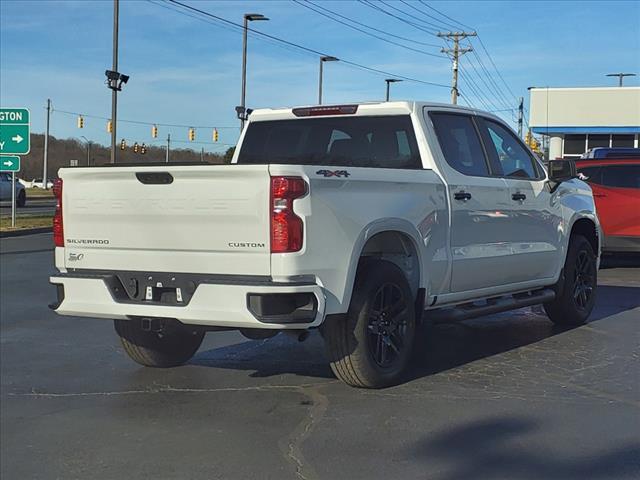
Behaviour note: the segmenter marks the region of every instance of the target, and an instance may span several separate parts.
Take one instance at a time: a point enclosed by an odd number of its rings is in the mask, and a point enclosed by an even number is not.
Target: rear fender
[[[412,241],[414,249],[417,253],[420,275],[418,288],[423,288],[427,284],[426,279],[426,273],[423,267],[423,250],[421,247],[420,235],[417,229],[409,222],[403,219],[391,218],[380,219],[370,223],[362,230],[355,243],[351,255],[348,272],[345,280],[346,282],[342,304],[344,312],[347,311],[353,292],[359,261],[365,246],[368,241],[377,234],[385,232],[397,232],[405,235]]]

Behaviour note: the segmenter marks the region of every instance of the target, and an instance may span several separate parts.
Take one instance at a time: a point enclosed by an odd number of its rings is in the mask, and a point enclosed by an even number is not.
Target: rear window
[[[257,121],[249,124],[238,158],[238,164],[286,164],[366,167],[406,169],[421,169],[422,165],[410,116],[405,116],[337,117],[315,118],[269,121]]]

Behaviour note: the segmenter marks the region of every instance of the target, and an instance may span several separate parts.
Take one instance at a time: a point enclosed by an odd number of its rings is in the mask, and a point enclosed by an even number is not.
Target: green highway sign
[[[0,172],[20,172],[20,157],[16,156],[2,155],[0,158]]]
[[[0,108],[0,154],[22,155],[30,153],[30,115],[28,109],[20,108]]]

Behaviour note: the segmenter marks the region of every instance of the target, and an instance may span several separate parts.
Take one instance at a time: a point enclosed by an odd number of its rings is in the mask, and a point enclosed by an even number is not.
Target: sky
[[[613,72],[640,72],[640,1],[389,1],[368,6],[365,2],[314,0],[314,8],[322,7],[340,15],[341,21],[414,49],[402,48],[353,30],[292,1],[210,1],[179,0],[184,3],[240,24],[244,13],[262,13],[270,20],[251,23],[252,28],[328,55],[393,74],[438,84],[433,86],[406,80],[391,86],[391,99],[450,102],[451,61],[439,52],[446,44],[434,34],[435,30],[475,29],[483,43],[470,39],[475,52],[461,57],[460,102],[495,111],[512,124],[519,96],[528,104],[528,86],[615,86],[618,80],[604,75]],[[120,0],[119,71],[131,77],[119,95],[117,136],[131,143],[163,144],[170,132],[173,146],[221,153],[236,142],[240,130],[234,107],[240,103],[242,30],[186,10],[164,0]],[[32,133],[45,132],[46,99],[52,99],[51,134],[59,138],[82,137],[108,146],[110,140],[105,121],[111,113],[111,91],[106,88],[104,72],[112,63],[113,2],[109,0],[73,1],[1,0],[0,5],[0,103],[2,107],[25,107],[31,110]],[[247,106],[251,108],[307,105],[317,102],[319,56],[251,34],[248,40]],[[384,100],[386,74],[377,74],[339,61],[324,64],[323,104]],[[159,124],[159,138],[151,138],[151,126],[119,121],[129,120]],[[77,116],[63,112],[85,113],[85,128],[77,129]],[[188,143],[187,125],[196,128],[196,143]],[[625,78],[625,85],[640,85],[640,77]],[[353,20],[390,34],[394,37],[348,22]],[[414,24],[406,23],[378,10],[375,5]],[[213,143],[211,126],[219,130],[219,143]]]

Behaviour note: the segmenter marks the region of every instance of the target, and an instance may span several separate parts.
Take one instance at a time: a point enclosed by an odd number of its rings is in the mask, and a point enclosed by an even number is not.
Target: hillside
[[[75,139],[59,139],[49,136],[48,177],[55,178],[57,170],[64,166],[69,166],[72,159],[77,160],[79,166],[87,166],[87,145]],[[28,180],[43,177],[44,134],[31,134],[31,150],[29,154],[22,157],[22,166],[18,177]],[[134,163],[165,161],[165,150],[160,147],[147,147],[147,153],[143,155],[134,153],[130,146],[125,151],[118,149],[118,163]],[[91,144],[90,166],[108,164],[110,160],[110,149],[99,145]],[[200,153],[190,149],[172,149],[170,153],[170,161],[175,162],[199,162],[201,158]],[[208,163],[224,163],[224,156],[204,152],[204,161]]]

